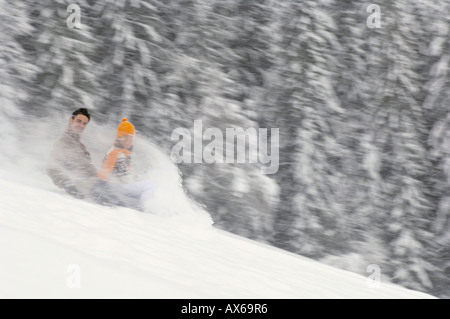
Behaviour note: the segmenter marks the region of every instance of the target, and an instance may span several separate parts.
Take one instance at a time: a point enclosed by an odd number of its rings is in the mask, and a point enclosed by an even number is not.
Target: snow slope
[[[144,213],[125,208],[106,207],[69,197],[53,187],[51,183],[38,187],[4,171],[0,171],[0,298],[109,298],[188,299],[211,298],[215,299],[238,298],[266,299],[339,298],[435,298],[429,295],[382,282],[378,287],[371,286],[369,278],[339,269],[266,245],[248,240],[213,228],[209,215],[200,208],[170,214]],[[165,207],[158,207],[162,212]]]
[[[371,278],[335,268],[276,248],[227,233],[214,227],[210,214],[188,196],[182,188],[180,172],[168,155],[158,147],[138,135],[135,141],[133,165],[136,169],[136,178],[153,180],[158,186],[151,203],[151,210],[144,213],[121,207],[107,207],[70,197],[55,186],[45,174],[45,165],[52,143],[58,136],[48,133],[62,131],[43,121],[21,124],[22,136],[15,144],[2,143],[0,179],[0,298],[103,298],[190,299],[234,299],[373,298],[435,298],[429,295],[382,282],[377,288]],[[83,141],[91,152],[94,164],[98,167],[114,135],[115,127],[100,127],[93,122],[84,134]]]

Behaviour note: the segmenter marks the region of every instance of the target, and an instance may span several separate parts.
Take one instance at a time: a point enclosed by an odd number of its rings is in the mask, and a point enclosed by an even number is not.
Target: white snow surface
[[[377,287],[370,273],[365,276],[343,270],[261,243],[237,236],[214,227],[211,215],[200,205],[194,202],[182,188],[177,168],[168,156],[149,144],[137,141],[136,149],[141,155],[141,163],[151,159],[152,165],[145,177],[153,179],[159,186],[149,211],[142,212],[122,207],[108,207],[70,197],[55,186],[45,174],[44,166],[45,158],[33,154],[27,159],[16,159],[21,169],[0,169],[0,298],[76,299],[80,298],[161,299],[402,299],[410,298],[419,299],[436,298],[430,295],[381,281]]]
[[[7,178],[1,178],[0,225],[0,298],[149,298],[153,299],[240,298],[298,299],[303,298],[384,298],[434,298],[426,294],[409,290],[399,286],[381,282],[379,287],[372,287],[369,278],[336,268],[263,244],[251,241],[214,228],[203,214],[194,214],[163,216],[135,211],[127,208],[105,207],[72,198],[64,194],[19,183]]]

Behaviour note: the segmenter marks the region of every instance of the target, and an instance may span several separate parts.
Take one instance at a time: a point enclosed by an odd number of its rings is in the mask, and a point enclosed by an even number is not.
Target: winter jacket
[[[55,142],[50,157],[50,161],[47,167],[47,174],[57,186],[64,189],[69,193],[78,197],[83,197],[87,195],[94,184],[98,180],[97,175],[97,170],[92,163],[90,154],[83,143],[81,143],[79,135],[73,133],[67,130],[58,141]]]
[[[115,146],[110,149],[107,154],[104,161],[103,166],[98,173],[98,176],[101,180],[116,183],[131,183],[131,150],[126,149],[121,147],[117,142]]]

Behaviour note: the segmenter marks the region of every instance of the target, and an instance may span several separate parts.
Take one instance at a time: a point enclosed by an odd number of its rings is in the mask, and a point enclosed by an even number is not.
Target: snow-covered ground
[[[342,298],[435,298],[429,295],[387,283],[378,276],[376,267],[370,269],[366,276],[338,269],[280,249],[240,237],[215,228],[210,214],[183,191],[179,171],[168,155],[158,147],[142,138],[136,138],[133,164],[140,178],[151,178],[158,186],[151,203],[151,212],[141,212],[122,207],[108,207],[70,197],[54,185],[45,173],[45,163],[56,135],[49,136],[48,123],[37,123],[30,127],[22,125],[25,137],[13,143],[4,143],[0,159],[3,164],[0,173],[0,298],[127,298],[166,299],[271,299]],[[111,141],[115,128],[101,127],[91,124],[82,139],[91,152],[94,164],[98,166]],[[53,131],[62,131],[62,127]]]
[[[69,197],[56,188],[43,175],[39,186],[7,172],[0,170],[0,298],[125,298],[170,299],[231,299],[249,298],[253,299],[356,298],[435,298],[429,295],[384,282],[378,283],[370,272],[367,277],[335,268],[264,244],[251,241],[214,228],[209,214],[194,205],[188,206],[189,198],[185,197],[185,210],[177,208],[168,215],[165,204],[157,203],[160,213],[145,213],[126,208],[107,207]],[[172,203],[184,201],[174,191],[172,195]]]

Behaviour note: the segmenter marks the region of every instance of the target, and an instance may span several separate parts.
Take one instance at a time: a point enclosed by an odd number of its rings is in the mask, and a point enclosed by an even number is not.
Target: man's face
[[[75,133],[79,135],[81,135],[84,130],[86,127],[89,121],[89,120],[85,115],[79,114],[78,115],[74,117],[70,117],[69,124],[70,129]]]

